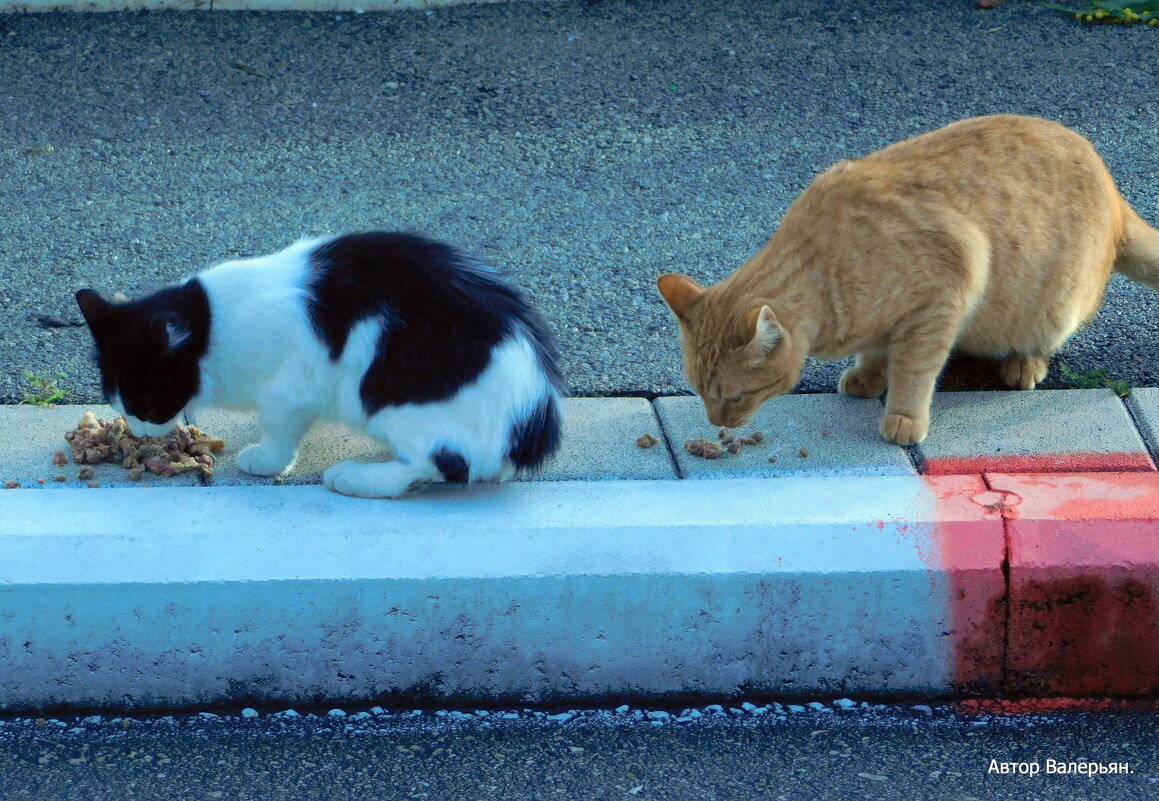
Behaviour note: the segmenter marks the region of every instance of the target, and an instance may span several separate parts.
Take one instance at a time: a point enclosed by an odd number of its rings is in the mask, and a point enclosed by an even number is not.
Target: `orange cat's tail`
[[[1115,258],[1114,269],[1131,279],[1159,290],[1159,230],[1151,226],[1128,206],[1126,209],[1124,235]]]

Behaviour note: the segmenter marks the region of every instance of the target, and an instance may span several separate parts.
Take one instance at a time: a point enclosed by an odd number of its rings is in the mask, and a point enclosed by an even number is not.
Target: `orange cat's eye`
[[[725,399],[728,403],[734,403],[738,402],[742,400],[744,395],[743,391],[738,393]]]

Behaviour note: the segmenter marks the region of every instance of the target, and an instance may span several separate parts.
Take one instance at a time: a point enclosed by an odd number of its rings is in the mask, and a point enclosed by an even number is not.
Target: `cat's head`
[[[105,400],[125,418],[134,434],[141,436],[159,436],[169,431],[201,387],[200,360],[208,348],[209,301],[199,282],[192,280],[133,301],[110,302],[88,288],[76,292],[76,300],[93,336]]]
[[[714,426],[736,427],[744,425],[766,400],[792,391],[800,375],[805,358],[792,346],[789,335],[770,307],[762,303],[740,307],[724,298],[712,288],[706,289],[687,276],[667,273],[657,280],[658,289],[679,323],[686,375],[693,388],[702,399],[709,419]]]

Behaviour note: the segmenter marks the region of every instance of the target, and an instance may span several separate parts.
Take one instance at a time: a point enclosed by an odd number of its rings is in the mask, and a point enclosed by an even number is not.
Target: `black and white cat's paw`
[[[248,474],[259,476],[275,476],[289,471],[293,466],[296,459],[296,451],[273,447],[265,444],[252,444],[243,449],[236,458],[239,469]]]
[[[324,472],[323,481],[326,488],[344,495],[365,498],[400,498],[416,485],[433,480],[435,476],[417,469],[412,465],[399,461],[369,464],[350,461],[344,461],[333,466]]]

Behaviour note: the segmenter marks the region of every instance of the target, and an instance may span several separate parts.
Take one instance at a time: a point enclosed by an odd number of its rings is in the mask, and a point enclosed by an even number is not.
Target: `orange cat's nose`
[[[706,411],[709,422],[713,425],[728,428],[734,428],[742,426],[747,422],[748,416],[741,414],[726,414],[724,409],[717,408],[715,409],[706,407]]]

